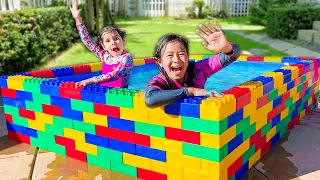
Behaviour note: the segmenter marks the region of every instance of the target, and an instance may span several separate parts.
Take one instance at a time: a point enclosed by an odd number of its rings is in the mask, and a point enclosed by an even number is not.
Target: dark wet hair
[[[158,42],[155,47],[154,52],[154,56],[156,59],[156,61],[161,61],[161,53],[168,43],[174,42],[178,42],[182,44],[185,48],[188,55],[189,53],[189,49],[188,40],[184,37],[180,35],[174,34],[169,34],[162,36],[158,41]],[[160,73],[165,79],[168,86],[172,88],[172,82],[168,76],[161,68],[158,63],[158,69]]]
[[[102,37],[103,33],[107,32],[111,32],[115,31],[118,32],[118,33],[121,37],[123,40],[126,34],[126,32],[122,30],[115,25],[109,25],[111,26],[107,26],[102,29],[99,34],[98,39],[98,43],[101,47],[102,46],[101,44],[103,41]]]

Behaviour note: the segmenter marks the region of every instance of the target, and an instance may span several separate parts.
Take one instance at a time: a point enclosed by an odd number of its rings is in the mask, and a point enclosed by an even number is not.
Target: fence
[[[21,4],[20,0],[0,0],[0,11],[13,11],[14,9],[21,10]]]

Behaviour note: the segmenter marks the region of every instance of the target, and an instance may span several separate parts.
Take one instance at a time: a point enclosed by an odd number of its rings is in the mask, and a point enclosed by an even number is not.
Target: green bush
[[[286,8],[279,8],[271,9],[268,11],[267,18],[267,22],[266,31],[269,37],[273,38],[286,39],[296,39],[298,34],[298,30],[301,29],[312,29],[312,27],[313,21],[318,20],[320,19],[320,8],[306,7],[288,7]]]
[[[47,58],[58,53],[58,52],[71,46],[72,42],[79,39],[74,20],[71,15],[69,7],[52,7],[54,8],[32,9],[26,9],[22,11],[9,12],[0,14],[0,68],[0,74],[5,74],[26,71],[43,62]]]

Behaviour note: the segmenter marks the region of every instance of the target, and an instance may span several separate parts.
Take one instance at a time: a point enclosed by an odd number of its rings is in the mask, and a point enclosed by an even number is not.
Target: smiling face
[[[161,51],[161,58],[160,62],[158,62],[160,66],[164,68],[165,71],[169,78],[178,82],[181,84],[183,84],[185,73],[187,69],[188,65],[188,55],[186,47],[180,42],[178,41],[173,40],[166,44]]]
[[[106,31],[108,32],[104,32],[101,36],[102,41],[101,44],[104,49],[104,50],[108,51],[108,53],[114,57],[116,57],[120,56],[123,52],[124,40],[119,34],[117,31]]]

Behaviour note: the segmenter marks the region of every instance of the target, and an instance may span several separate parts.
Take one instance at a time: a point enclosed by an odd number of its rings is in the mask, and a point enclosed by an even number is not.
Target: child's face
[[[160,66],[163,67],[170,79],[178,81],[181,85],[183,83],[186,70],[188,66],[188,56],[187,51],[183,44],[177,41],[172,41],[167,44],[162,50],[161,55],[161,62],[159,62]]]
[[[124,41],[117,31],[112,31],[110,32],[106,32],[102,34],[101,39],[102,37],[102,41],[101,43],[104,50],[108,51],[108,53],[114,57],[118,57],[119,56],[123,53],[123,49]]]

